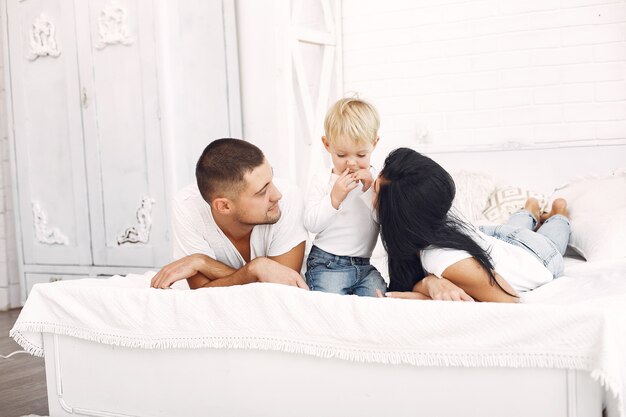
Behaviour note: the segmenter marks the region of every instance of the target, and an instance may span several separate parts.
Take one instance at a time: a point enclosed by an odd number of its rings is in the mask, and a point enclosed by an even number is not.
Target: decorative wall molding
[[[148,243],[149,241],[152,222],[151,212],[152,210],[152,206],[155,202],[155,200],[147,195],[142,198],[141,204],[136,213],[138,225],[129,227],[117,238],[118,245],[130,243]]]
[[[58,227],[49,226],[46,213],[43,209],[38,201],[32,201],[33,217],[33,222],[35,229],[36,240],[40,243],[50,245],[69,245],[69,240],[67,236],[62,233]]]
[[[30,37],[30,53],[27,58],[32,61],[40,57],[50,56],[51,57],[57,57],[61,54],[56,41],[56,29],[54,23],[42,12],[32,25],[29,37]]]
[[[126,46],[130,45],[134,42],[134,38],[129,34],[129,30],[127,24],[127,15],[126,10],[115,2],[111,2],[102,9],[98,18],[99,34],[99,39],[96,45],[96,49],[103,49],[109,45],[121,44]]]

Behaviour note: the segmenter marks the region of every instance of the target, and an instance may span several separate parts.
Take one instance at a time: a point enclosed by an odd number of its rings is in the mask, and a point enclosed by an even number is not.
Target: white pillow
[[[626,170],[621,169],[606,177],[588,177],[575,180],[556,190],[550,199],[563,198],[568,202],[571,230],[569,245],[588,261],[615,259],[626,257]]]
[[[495,189],[495,182],[493,178],[487,174],[478,172],[460,171],[452,174],[456,187],[456,195],[453,202],[453,206],[455,213],[459,214],[468,221],[474,223],[480,223],[485,221],[483,211],[490,195]]]
[[[519,187],[508,187],[499,188],[492,193],[489,198],[486,207],[482,213],[488,221],[495,223],[505,223],[511,215],[524,207],[526,200],[530,197],[536,198],[539,202],[540,207],[544,208],[549,198],[538,192],[532,191]]]

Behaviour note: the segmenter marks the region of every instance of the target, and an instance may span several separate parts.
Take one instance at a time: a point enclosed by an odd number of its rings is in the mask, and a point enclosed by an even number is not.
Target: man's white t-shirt
[[[202,253],[220,262],[237,269],[243,267],[246,262],[232,243],[216,224],[213,218],[209,204],[203,199],[196,184],[190,184],[181,190],[175,197],[172,205],[173,209],[173,255],[175,260],[191,254]],[[307,239],[307,234],[302,221],[303,204],[302,197],[296,188],[278,180],[274,181],[283,196],[279,202],[282,217],[274,224],[254,225],[250,239],[250,258],[281,255],[288,252],[296,246]]]
[[[529,291],[553,280],[553,275],[543,264],[539,259],[523,249],[483,233],[479,230],[475,230],[476,235],[474,239],[480,246],[490,254],[495,271],[511,285],[515,291],[519,293]],[[422,267],[426,272],[441,278],[445,269],[457,262],[472,257],[467,251],[430,246],[420,252]]]
[[[375,214],[372,203],[373,195],[373,186],[364,193],[360,182],[355,190],[350,191],[346,198],[340,205],[339,209],[335,209],[332,205],[330,195],[332,189],[339,176],[332,173],[331,168],[318,172],[313,178],[308,191],[304,220],[305,227],[310,232],[316,234],[313,244],[321,249],[334,255],[369,258],[376,244],[379,230],[379,226],[375,219]],[[375,180],[377,174],[375,170],[371,167],[372,176]]]

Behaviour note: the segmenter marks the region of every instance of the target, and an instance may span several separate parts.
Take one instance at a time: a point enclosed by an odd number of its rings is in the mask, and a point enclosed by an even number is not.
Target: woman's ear
[[[378,136],[372,144],[372,147],[375,148],[378,143],[380,138]]]

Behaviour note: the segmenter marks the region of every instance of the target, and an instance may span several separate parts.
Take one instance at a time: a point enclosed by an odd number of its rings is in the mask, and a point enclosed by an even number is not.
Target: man
[[[218,139],[209,144],[201,155],[196,167],[197,185],[193,184],[180,191],[173,201],[173,233],[174,257],[179,259],[163,267],[152,279],[151,286],[155,288],[168,288],[176,281],[186,279],[192,289],[204,287],[228,286],[258,282],[273,282],[309,289],[299,273],[302,264],[307,234],[302,221],[302,200],[295,189],[287,189],[284,197],[274,184],[272,168],[259,148],[245,141],[237,139]]]

